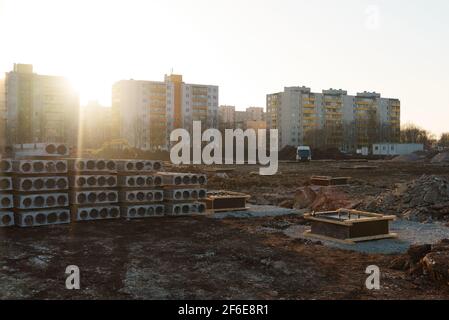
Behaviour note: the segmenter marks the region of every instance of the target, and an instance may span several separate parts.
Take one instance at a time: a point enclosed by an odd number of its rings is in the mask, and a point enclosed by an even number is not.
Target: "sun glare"
[[[75,74],[68,74],[67,76],[72,86],[80,95],[80,103],[82,106],[87,104],[90,101],[97,101],[101,104],[106,106],[110,105],[111,95],[111,88],[112,84],[115,80],[92,74],[87,75],[83,74],[73,73]]]

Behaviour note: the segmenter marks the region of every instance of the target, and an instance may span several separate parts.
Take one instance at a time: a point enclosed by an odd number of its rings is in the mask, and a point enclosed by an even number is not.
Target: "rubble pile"
[[[340,208],[352,208],[352,202],[348,198],[346,194],[335,188],[329,187],[321,187],[314,189],[307,186],[296,190],[294,197],[281,203],[280,206],[299,210],[324,211],[336,210]]]
[[[432,280],[438,283],[449,285],[449,239],[445,239],[434,245],[427,244],[421,245],[414,245],[410,247],[406,254],[398,257],[393,260],[390,265],[391,269],[406,271],[412,276],[418,277],[421,276],[428,276]]]
[[[411,153],[411,154],[404,155],[400,155],[393,158],[391,161],[396,162],[407,162],[422,161],[426,159],[424,155],[420,155],[415,153]]]
[[[431,159],[431,163],[445,163],[449,162],[449,152],[444,152],[436,155]]]
[[[395,190],[384,193],[375,198],[362,203],[358,208],[359,209],[375,212],[398,215],[410,220],[422,222],[429,222],[432,220],[440,220],[449,221],[449,180],[444,177],[432,175],[424,175],[417,179],[407,183],[399,184]]]

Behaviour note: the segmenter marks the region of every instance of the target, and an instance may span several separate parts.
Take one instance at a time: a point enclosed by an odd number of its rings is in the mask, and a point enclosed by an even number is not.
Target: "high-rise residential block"
[[[224,130],[230,128],[234,128],[236,119],[235,120],[236,113],[235,106],[224,105],[219,107],[219,126],[220,130]]]
[[[218,86],[191,84],[184,83],[181,75],[166,75],[163,82],[135,80],[123,80],[114,84],[112,90],[112,104],[113,120],[116,136],[127,140],[130,145],[143,150],[166,149],[170,145],[169,140],[171,131],[178,128],[183,128],[189,131],[193,129],[193,121],[201,121],[203,129],[218,127],[218,97],[219,91]]]
[[[249,129],[266,129],[265,114],[263,107],[249,107],[244,111],[236,111],[234,106],[219,106],[219,125],[220,129],[240,129],[244,130]]]
[[[7,138],[9,144],[42,142],[63,142],[72,145],[77,145],[77,139],[79,112],[79,96],[65,77],[34,74],[32,65],[15,64],[13,71],[6,73],[5,82],[5,94]]]
[[[267,112],[266,119],[268,128],[279,130],[279,147],[288,146],[309,145],[331,147],[335,147],[345,150],[350,151],[379,142],[399,142],[400,126],[400,100],[394,99],[382,98],[380,94],[367,92],[359,93],[355,96],[348,95],[347,91],[334,89],[324,90],[320,93],[312,93],[311,88],[304,87],[287,87],[281,92],[267,95]]]
[[[260,107],[250,107],[246,108],[246,120],[249,121],[263,121],[264,119],[264,108]]]

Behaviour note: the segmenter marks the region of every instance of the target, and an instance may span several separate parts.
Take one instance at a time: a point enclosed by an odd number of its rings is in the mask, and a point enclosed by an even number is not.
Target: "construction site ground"
[[[285,299],[449,299],[449,285],[439,284],[424,276],[416,277],[406,272],[389,268],[399,253],[382,254],[361,252],[295,236],[297,230],[308,227],[299,210],[280,209],[279,214],[220,215],[189,217],[168,217],[128,221],[122,220],[89,222],[27,229],[11,228],[0,228],[0,299]],[[313,161],[307,164],[281,162],[276,176],[258,176],[258,166],[245,165],[235,166],[225,172],[213,171],[213,167],[171,167],[173,171],[194,171],[209,170],[209,189],[224,189],[251,194],[251,205],[279,206],[290,199],[295,189],[306,186],[311,175],[351,177],[350,184],[342,190],[351,201],[357,202],[394,188],[397,183],[411,181],[425,174],[449,177],[449,166],[409,162],[376,161],[359,163],[348,161]],[[81,290],[67,290],[65,268],[70,265],[78,265],[81,275]],[[369,265],[377,265],[381,272],[381,289],[369,291],[364,282],[368,276],[365,271]],[[372,166],[377,168],[346,169],[357,165]],[[408,232],[407,241],[413,244],[413,237]],[[437,225],[442,235],[443,222]],[[430,235],[428,241],[437,240]],[[427,242],[421,238],[418,242]]]

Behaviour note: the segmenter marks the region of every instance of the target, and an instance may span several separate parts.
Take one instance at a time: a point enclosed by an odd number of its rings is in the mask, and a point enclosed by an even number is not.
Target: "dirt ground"
[[[406,273],[388,268],[395,255],[371,255],[327,247],[316,242],[293,239],[283,233],[286,224],[304,224],[304,220],[298,215],[276,217],[215,219],[208,217],[169,217],[129,221],[121,220],[92,222],[28,229],[6,228],[0,229],[0,299],[306,299],[449,299],[449,286],[436,284],[426,277],[413,277]],[[226,189],[251,193],[254,202],[277,202],[295,188],[303,186],[311,175],[349,176],[353,178],[347,194],[355,200],[380,193],[394,187],[395,183],[409,181],[425,174],[449,175],[449,166],[426,165],[414,163],[370,162],[377,169],[367,170],[342,170],[340,166],[367,165],[348,162],[313,162],[309,164],[281,163],[277,176],[262,177],[255,174],[258,166],[236,166],[234,171],[221,175],[210,174],[209,189]],[[78,265],[81,273],[81,290],[65,290],[65,270],[68,265]],[[373,264],[379,266],[381,271],[381,290],[368,291],[365,286],[366,268]],[[261,232],[265,228],[275,229],[275,232]],[[200,168],[187,168],[192,172]]]

